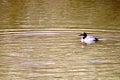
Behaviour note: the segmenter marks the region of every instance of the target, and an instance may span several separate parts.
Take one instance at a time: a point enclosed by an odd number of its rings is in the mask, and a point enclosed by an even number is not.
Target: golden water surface
[[[0,80],[120,80],[120,9],[119,0],[1,0],[0,3]],[[94,35],[101,40],[96,43],[89,45],[82,44],[78,35],[83,31],[88,33],[88,35]]]

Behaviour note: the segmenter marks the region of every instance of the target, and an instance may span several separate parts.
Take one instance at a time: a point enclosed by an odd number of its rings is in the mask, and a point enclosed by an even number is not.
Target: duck
[[[81,42],[83,43],[90,44],[94,43],[98,41],[98,38],[97,38],[93,36],[89,35],[88,36],[86,32],[82,32],[79,36],[81,36]]]

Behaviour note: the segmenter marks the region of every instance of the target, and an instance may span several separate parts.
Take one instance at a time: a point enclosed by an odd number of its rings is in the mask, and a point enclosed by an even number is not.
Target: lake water
[[[26,0],[19,0],[21,1],[11,0],[13,1],[2,0],[0,4],[0,33],[0,80],[120,80],[120,22],[120,11],[119,1],[110,0],[109,2],[102,0],[98,1],[90,0],[75,0],[77,1],[69,0],[30,0],[32,1]],[[94,35],[101,40],[97,42],[89,45],[85,45],[80,42],[80,36],[77,36],[83,31],[88,33],[88,35]]]

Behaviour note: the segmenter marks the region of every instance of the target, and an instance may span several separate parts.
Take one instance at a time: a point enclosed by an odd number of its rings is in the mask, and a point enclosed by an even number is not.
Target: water
[[[7,31],[7,30],[1,32],[1,38],[0,45],[1,43],[0,49],[1,55],[0,53],[1,59],[0,68],[1,74],[1,79],[13,79],[20,80],[18,79],[26,80],[39,79],[45,80],[58,79],[73,79],[90,80],[88,79],[95,80],[100,79],[113,80],[117,79],[119,80],[119,70],[120,66],[119,61],[120,61],[119,56],[120,58],[119,49],[120,43],[119,38],[120,38],[115,32],[109,33],[100,33],[98,32],[93,34],[100,38],[104,38],[109,40],[103,40],[91,45],[82,45],[79,38],[78,33],[81,31],[79,30],[50,30],[45,31],[41,30],[36,31],[30,30],[15,30]]]
[[[116,8],[118,2],[116,0],[115,2],[111,0],[110,2],[104,1],[100,2],[88,1],[77,1],[61,0],[57,2],[56,0],[51,0],[47,1],[45,0],[41,1],[35,0],[37,1],[14,1],[9,2],[5,0],[1,2],[1,13],[5,12],[4,14],[0,14],[1,18],[0,25],[0,80],[120,80],[120,53],[119,55],[120,47],[120,38],[119,15],[118,17],[119,11],[117,6]],[[90,45],[85,45],[80,42],[80,38],[78,35],[83,31],[88,33],[89,35],[93,35],[101,39],[98,42]],[[108,3],[108,6],[104,5]],[[109,18],[108,14],[111,15]],[[114,2],[114,6],[112,5]],[[113,13],[116,12],[116,14]]]

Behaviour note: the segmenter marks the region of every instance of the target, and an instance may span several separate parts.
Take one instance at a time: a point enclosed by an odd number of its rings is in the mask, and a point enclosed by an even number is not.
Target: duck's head
[[[84,32],[83,32],[78,36],[82,36],[83,38],[87,37],[87,34]]]

